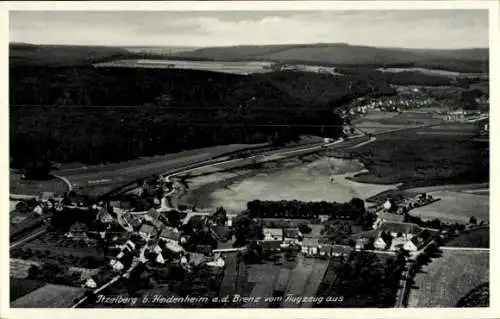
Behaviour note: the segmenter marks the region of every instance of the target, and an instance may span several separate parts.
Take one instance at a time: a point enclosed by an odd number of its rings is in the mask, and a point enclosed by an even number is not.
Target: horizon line
[[[357,47],[362,47],[384,49],[420,50],[447,50],[451,51],[464,50],[490,49],[489,46],[483,47],[471,47],[449,48],[422,48],[382,46],[375,46],[359,44],[352,44],[344,42],[324,42],[302,43],[294,43],[286,44],[282,43],[264,44],[240,44],[224,45],[202,46],[191,46],[187,45],[183,46],[179,45],[118,45],[92,44],[68,44],[46,43],[16,42],[9,41],[9,45],[15,45],[52,46],[95,47],[118,48],[191,48],[195,49],[218,48],[244,47],[251,46],[294,46],[307,45],[311,46],[316,45],[341,45]]]

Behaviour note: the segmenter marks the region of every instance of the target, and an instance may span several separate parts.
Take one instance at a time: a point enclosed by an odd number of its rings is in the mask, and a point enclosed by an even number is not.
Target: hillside
[[[92,164],[121,161],[134,158],[222,144],[275,142],[279,143],[296,138],[300,135],[315,135],[335,137],[342,132],[342,120],[333,110],[359,96],[396,93],[383,83],[371,83],[353,80],[346,76],[336,77],[325,74],[282,72],[246,76],[202,71],[129,68],[94,68],[90,66],[68,67],[34,66],[11,66],[10,73],[10,148],[13,167],[26,167],[43,159],[59,162],[79,161]],[[323,128],[322,124],[330,125]]]
[[[361,65],[386,66],[401,65],[452,69],[467,72],[488,72],[489,49],[433,50],[382,48],[359,46],[337,43],[335,44],[317,44],[250,46],[210,47],[177,54],[185,58],[191,58],[221,60],[268,60],[284,62],[299,62],[338,65],[351,65],[356,64]]]
[[[461,72],[488,72],[489,60],[489,50],[485,48],[452,50],[436,50],[381,48],[350,45],[341,43],[327,44],[268,45],[217,47],[212,47],[195,49],[191,48],[179,52],[180,48],[175,49],[168,47],[128,48],[97,46],[38,45],[18,43],[11,43],[9,55],[11,65],[45,65],[60,66],[83,65],[112,60],[132,58],[168,59],[213,60],[236,61],[241,60],[264,60],[282,62],[295,62],[338,66],[343,65],[359,65],[376,67],[385,66],[425,67],[442,69]]]
[[[20,43],[11,43],[9,46],[9,53],[10,65],[45,65],[58,66],[81,65],[85,65],[110,59],[119,58],[134,57],[135,55],[129,51],[118,47],[92,46],[79,46],[57,45],[39,45]]]

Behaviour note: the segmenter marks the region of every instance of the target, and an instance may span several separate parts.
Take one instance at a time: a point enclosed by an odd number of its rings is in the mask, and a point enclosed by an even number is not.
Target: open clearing
[[[473,129],[474,125],[439,125],[440,129],[432,128],[421,128],[414,130],[377,136],[377,141],[337,156],[345,158],[355,158],[364,163],[369,172],[356,175],[353,179],[359,182],[368,183],[378,183],[385,184],[402,182],[407,187],[414,187],[434,185],[465,183],[479,183],[488,181],[489,175],[489,152],[487,144],[483,145],[472,140]],[[470,132],[471,136],[461,134],[423,135],[417,133],[433,130],[447,132]]]
[[[29,195],[38,196],[42,194],[42,192],[52,192],[56,194],[64,194],[68,189],[66,184],[60,179],[54,178],[47,180],[38,181],[28,180],[22,180],[20,174],[15,174],[11,172],[9,179],[9,188],[10,194]]]
[[[205,205],[222,206],[232,212],[240,212],[246,208],[247,202],[255,199],[276,201],[285,200],[344,202],[350,201],[354,197],[366,198],[383,191],[397,187],[399,184],[387,185],[378,185],[359,183],[345,179],[357,173],[362,166],[358,161],[338,159],[331,157],[324,157],[310,163],[298,165],[248,177],[242,177],[234,180],[223,188],[215,188],[206,195],[207,202],[198,202],[199,208]],[[192,183],[197,183],[195,178]]]
[[[434,259],[427,265],[423,267],[423,272],[416,275],[415,280],[415,284],[416,288],[411,290],[409,296],[408,307],[455,307],[458,301],[471,290],[483,283],[489,281],[489,251],[475,251],[443,250],[442,257]]]
[[[467,223],[471,216],[475,216],[478,221],[482,220],[487,221],[489,220],[489,196],[471,194],[462,192],[446,191],[429,192],[434,198],[440,198],[441,200],[425,206],[417,208],[411,211],[412,215],[420,217],[423,219],[429,219],[438,218],[442,221],[447,222],[458,222]]]

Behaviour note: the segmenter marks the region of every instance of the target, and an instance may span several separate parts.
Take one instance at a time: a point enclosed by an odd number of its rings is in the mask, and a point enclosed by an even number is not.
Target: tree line
[[[321,215],[328,215],[330,219],[336,219],[357,220],[362,217],[365,210],[364,201],[358,198],[353,198],[350,202],[346,203],[328,202],[324,201],[316,202],[306,202],[295,200],[289,201],[285,200],[277,201],[268,201],[254,200],[247,203],[247,209],[250,215],[254,218],[279,218],[302,219],[310,219],[317,218]]]

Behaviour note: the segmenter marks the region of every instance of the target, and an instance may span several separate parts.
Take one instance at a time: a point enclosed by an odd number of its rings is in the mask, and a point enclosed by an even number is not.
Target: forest
[[[237,143],[286,142],[297,138],[302,134],[336,137],[341,133],[343,121],[334,110],[359,96],[372,95],[395,94],[384,82],[377,85],[368,82],[323,74],[283,72],[245,76],[209,72],[177,70],[134,69],[79,67],[55,67],[24,65],[10,68],[10,145],[11,167],[18,168],[49,167],[48,163],[78,162],[92,164],[122,161],[139,157],[170,153],[207,146]]]

